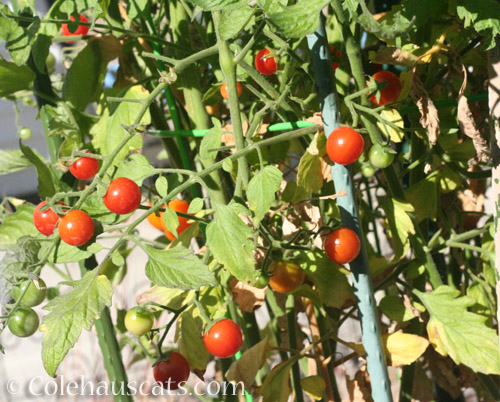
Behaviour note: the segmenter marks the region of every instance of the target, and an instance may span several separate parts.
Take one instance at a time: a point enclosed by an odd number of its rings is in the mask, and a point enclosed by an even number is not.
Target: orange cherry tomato
[[[164,212],[157,212],[155,213],[151,213],[148,217],[147,219],[150,224],[154,227],[162,231],[166,230],[163,220],[163,216]],[[166,208],[165,204],[160,208]],[[151,206],[150,202],[149,204],[148,202],[149,206]]]
[[[188,209],[190,204],[185,201],[176,199],[169,202],[168,204],[168,208],[181,213],[187,214]],[[190,226],[192,225],[188,223],[189,219],[181,216],[178,216],[179,221],[179,225],[177,229],[177,233],[180,234]],[[176,238],[176,236],[165,228],[164,232],[166,236],[170,241],[174,241]]]
[[[278,293],[287,293],[296,289],[303,281],[305,277],[305,272],[301,269],[299,265],[291,261],[276,261],[271,264],[269,268],[269,286]]]
[[[220,88],[220,92],[223,98],[227,100],[228,99],[229,99],[227,84],[225,83],[223,83]],[[237,91],[238,97],[241,95],[242,91],[242,87],[240,83],[238,81],[237,83]]]

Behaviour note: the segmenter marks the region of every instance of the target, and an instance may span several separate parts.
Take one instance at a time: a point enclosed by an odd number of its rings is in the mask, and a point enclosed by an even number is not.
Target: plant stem
[[[295,302],[295,296],[291,295],[287,295],[286,306],[286,310],[288,329],[289,340],[289,344],[290,348],[295,350],[297,349],[296,328],[296,318],[294,306]],[[300,378],[300,367],[298,361],[292,366],[292,373],[293,385],[295,392],[295,401],[304,402],[303,395]]]

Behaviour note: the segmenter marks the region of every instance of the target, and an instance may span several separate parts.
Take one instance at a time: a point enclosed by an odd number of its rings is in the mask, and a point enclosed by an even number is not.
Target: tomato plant
[[[124,321],[126,327],[128,331],[135,335],[140,336],[148,333],[151,329],[154,323],[154,318],[152,313],[140,307],[135,307],[127,311]]]
[[[19,302],[20,306],[29,307],[37,306],[45,300],[47,293],[47,287],[45,283],[42,279],[38,279],[38,288],[33,281],[28,279],[24,281],[18,286],[13,289],[13,295],[15,300]]]
[[[99,169],[99,162],[97,159],[89,157],[81,157],[76,159],[74,163],[70,165],[69,169],[72,175],[77,178],[81,180],[88,180],[93,178],[97,173]]]
[[[106,193],[103,198],[104,203],[109,210],[117,214],[127,214],[136,210],[140,204],[142,195],[139,186],[133,181],[125,177],[120,177],[113,180],[109,185]]]
[[[18,337],[29,337],[35,333],[39,326],[39,318],[35,311],[28,307],[18,307],[11,315],[8,321],[8,327],[12,334]]]
[[[217,357],[224,358],[228,358],[234,356],[240,349],[242,345],[242,332],[238,325],[233,321],[229,319],[224,319],[214,324],[204,336],[203,338],[205,346],[210,353]]]
[[[266,75],[271,75],[276,73],[278,66],[275,58],[271,56],[267,56],[272,52],[268,49],[264,48],[257,53],[255,57],[255,67],[261,74]]]
[[[402,88],[401,83],[397,75],[387,70],[376,72],[372,77],[374,80],[380,83],[386,83],[386,87],[381,90],[380,89],[379,98],[375,95],[373,95],[368,99],[375,104],[380,106],[395,102],[398,98],[401,92]]]
[[[156,382],[160,383],[165,388],[173,391],[177,389],[188,380],[190,373],[190,368],[188,363],[184,356],[177,352],[173,351],[169,353],[168,358],[157,363],[153,368],[153,374]]]
[[[71,210],[62,217],[58,225],[59,234],[62,240],[66,243],[73,246],[81,246],[87,243],[94,235],[94,223],[91,217],[86,212],[79,210]]]
[[[356,131],[348,127],[339,127],[332,131],[327,140],[326,149],[328,156],[334,162],[343,165],[348,165],[354,163],[359,158],[363,151],[364,145],[363,137]]]

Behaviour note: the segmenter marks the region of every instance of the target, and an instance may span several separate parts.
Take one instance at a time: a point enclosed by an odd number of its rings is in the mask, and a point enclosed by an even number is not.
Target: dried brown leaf
[[[262,289],[256,288],[239,281],[236,279],[231,280],[231,286],[233,294],[233,298],[235,302],[239,305],[239,308],[243,311],[251,313],[257,308],[263,305],[265,301],[266,288]]]
[[[431,380],[426,374],[421,364],[417,361],[415,368],[414,378],[413,383],[412,400],[422,402],[430,402],[435,400],[433,389],[433,385]]]
[[[393,47],[380,46],[377,51],[375,56],[372,61],[373,63],[382,64],[402,65],[403,66],[413,67],[417,63],[422,63],[424,62],[412,53],[408,51]]]
[[[437,109],[429,96],[422,83],[415,73],[416,69],[414,67],[412,75],[410,94],[415,103],[416,103],[421,115],[419,122],[424,128],[428,130],[429,136],[429,140],[432,145],[436,144],[439,133],[439,125],[440,123]]]
[[[432,376],[439,386],[448,392],[453,399],[457,399],[462,393],[459,381],[453,371],[454,364],[451,358],[442,356],[436,352],[434,348],[428,348],[424,356],[429,365],[429,369],[431,370]]]
[[[490,149],[486,140],[482,136],[476,125],[472,112],[469,107],[467,99],[464,94],[467,83],[467,70],[463,64],[462,68],[464,79],[458,95],[458,102],[457,117],[461,131],[467,136],[472,139],[474,147],[476,151],[476,157],[479,162],[487,162],[490,157]]]
[[[350,401],[354,401],[359,402],[363,401],[368,402],[372,402],[373,400],[371,396],[371,386],[367,371],[366,366],[362,366],[360,370],[355,374],[354,379],[350,379],[346,375],[346,382],[348,393],[349,393]]]

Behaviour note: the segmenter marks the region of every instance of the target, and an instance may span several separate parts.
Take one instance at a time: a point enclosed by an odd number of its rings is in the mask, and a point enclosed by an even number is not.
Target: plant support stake
[[[371,381],[373,399],[378,402],[392,401],[385,356],[381,340],[379,324],[367,255],[362,232],[360,225],[359,214],[349,167],[335,164],[332,167],[332,175],[336,191],[343,190],[348,194],[337,199],[343,225],[352,229],[358,234],[361,244],[361,251],[359,255],[350,265],[354,291],[357,300],[362,331],[362,340],[366,353],[367,366]],[[311,53],[312,64],[318,96],[322,107],[322,117],[326,136],[339,126],[339,109],[337,105],[335,79],[329,54],[329,48],[325,30],[323,16],[321,15],[320,27],[314,33],[307,36],[308,45]]]

